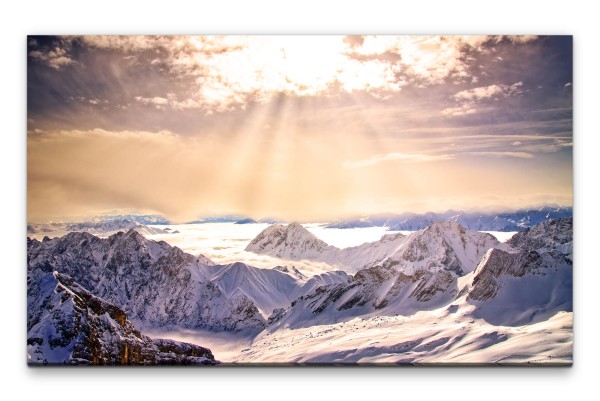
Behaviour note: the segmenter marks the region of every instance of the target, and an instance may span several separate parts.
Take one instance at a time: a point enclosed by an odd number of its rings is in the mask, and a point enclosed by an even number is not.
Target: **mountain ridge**
[[[383,263],[360,270],[346,282],[319,286],[294,301],[289,309],[278,312],[269,318],[268,330],[273,331],[283,327],[300,328],[312,324],[329,324],[346,321],[358,316],[410,315],[420,311],[434,309],[457,302],[470,309],[473,316],[501,325],[529,324],[551,316],[557,311],[572,311],[572,267],[569,245],[572,241],[572,219],[539,223],[514,241],[515,244],[531,243],[528,238],[539,239],[538,233],[546,230],[546,226],[556,227],[554,233],[543,244],[537,244],[536,250],[486,240],[487,233],[472,237],[456,223],[435,223],[426,229],[411,235],[415,239],[412,246],[405,246],[405,252],[397,252],[399,262],[411,263],[409,270],[402,264]],[[429,248],[422,245],[434,243],[427,234],[437,234],[449,247],[456,257],[448,257],[447,252],[439,253],[439,246]],[[475,245],[478,257],[466,258],[457,256],[463,250]],[[454,233],[453,229],[465,234],[446,242],[447,233]],[[528,292],[527,287],[534,290],[534,296],[526,297],[515,295]],[[413,265],[420,261],[433,261],[434,265],[427,264]],[[499,307],[504,308],[506,312],[496,313]],[[552,246],[553,242],[568,246]],[[431,252],[439,256],[431,258]],[[522,280],[514,282],[512,277]]]
[[[501,231],[505,232],[518,231],[550,219],[572,217],[572,207],[547,206],[540,208],[522,209],[510,212],[468,212],[451,210],[439,213],[429,212],[420,214],[414,213],[409,213],[397,215],[377,215],[358,218],[345,219],[325,225],[329,228],[346,229],[364,227],[387,227],[393,231],[414,231],[422,229],[435,222],[452,221],[460,223],[466,229],[481,231]]]
[[[458,223],[451,222],[435,223],[424,229],[409,235],[398,233],[384,235],[380,240],[362,244],[357,246],[341,249],[327,244],[298,223],[292,223],[286,226],[280,224],[269,226],[256,236],[246,247],[245,251],[293,260],[310,260],[324,262],[342,270],[353,273],[363,268],[382,264],[388,267],[402,265],[405,269],[409,268],[408,262],[416,264],[434,263],[438,266],[445,255],[437,255],[438,263],[430,260],[423,261],[422,250],[427,250],[432,247],[432,242],[445,249],[449,249],[448,241],[461,241],[466,244],[465,236],[469,237],[469,243],[473,242],[486,249],[498,245],[498,241],[491,235],[463,229]],[[455,268],[472,270],[478,260],[483,254],[481,249],[477,250],[472,247],[467,250],[447,256],[456,258]]]

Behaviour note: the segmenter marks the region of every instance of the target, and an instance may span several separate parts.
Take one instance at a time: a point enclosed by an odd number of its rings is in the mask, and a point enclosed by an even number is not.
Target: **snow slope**
[[[567,365],[572,363],[573,313],[560,312],[545,321],[520,327],[497,326],[471,316],[474,306],[462,309],[445,307],[430,311],[422,311],[410,316],[390,316],[358,317],[344,322],[300,328],[282,328],[276,331],[265,331],[255,338],[251,346],[243,350],[236,363],[333,364],[459,364],[514,364]]]
[[[249,299],[255,304],[262,315],[266,318],[271,314],[274,309],[289,306],[292,300],[292,296],[296,293],[304,281],[274,269],[261,269],[238,262],[227,265],[205,266],[201,269],[204,275],[204,280],[211,282],[227,297],[243,296]]]

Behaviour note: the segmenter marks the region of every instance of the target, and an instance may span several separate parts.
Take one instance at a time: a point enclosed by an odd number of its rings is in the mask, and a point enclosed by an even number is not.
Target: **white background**
[[[540,399],[591,398],[586,393],[594,394],[598,368],[600,267],[595,255],[598,245],[598,148],[598,62],[598,13],[592,2],[561,1],[527,2],[522,0],[486,1],[348,1],[305,0],[301,1],[232,1],[214,0],[209,4],[199,1],[144,1],[106,0],[99,2],[69,1],[3,2],[0,20],[1,115],[2,215],[8,223],[2,231],[0,303],[1,324],[0,363],[3,399],[53,399],[160,398],[173,400],[179,398],[334,399],[357,398],[372,400],[382,397],[394,399],[416,398],[421,399]],[[573,368],[229,368],[206,369],[140,368],[37,369],[27,368],[25,351],[26,315],[26,243],[26,34],[94,34],[98,33],[142,34],[147,33],[423,33],[574,34],[575,157],[575,363]]]

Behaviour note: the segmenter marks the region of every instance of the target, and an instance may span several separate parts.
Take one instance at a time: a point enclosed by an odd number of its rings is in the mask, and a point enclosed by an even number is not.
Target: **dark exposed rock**
[[[268,324],[272,324],[272,323],[276,322],[281,319],[284,314],[285,314],[286,310],[285,308],[280,308],[273,310],[272,314],[269,316],[268,320]]]
[[[414,281],[419,283],[411,293],[410,296],[420,302],[426,302],[432,300],[438,293],[446,291],[456,280],[456,276],[448,271],[440,271],[435,273],[424,271],[419,271],[414,276]]]
[[[68,276],[53,272],[54,281],[45,284],[55,286],[44,306],[39,308],[43,317],[29,329],[28,336],[28,363],[33,365],[58,364],[123,365],[199,365],[208,365],[217,363],[209,349],[195,345],[168,340],[154,340],[140,333],[127,318],[126,312],[113,304],[93,295]]]

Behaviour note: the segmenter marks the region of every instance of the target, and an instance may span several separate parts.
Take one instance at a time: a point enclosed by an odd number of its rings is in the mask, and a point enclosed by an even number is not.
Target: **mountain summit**
[[[288,225],[276,224],[270,226],[265,229],[253,239],[245,249],[246,251],[261,254],[266,254],[280,258],[293,260],[310,259],[316,259],[321,257],[325,254],[337,251],[338,249],[325,243],[298,223],[295,222]]]

